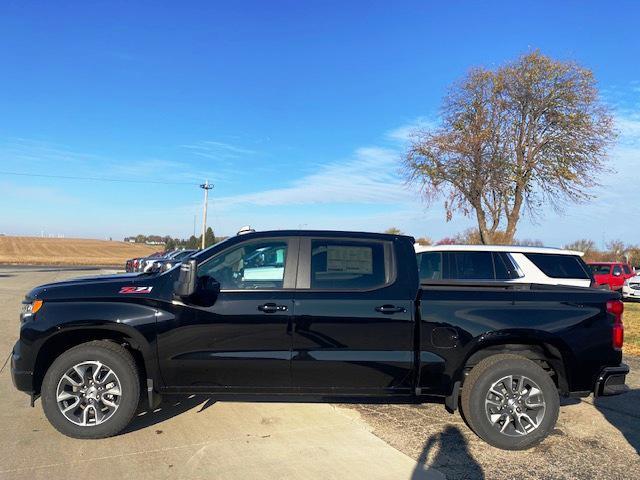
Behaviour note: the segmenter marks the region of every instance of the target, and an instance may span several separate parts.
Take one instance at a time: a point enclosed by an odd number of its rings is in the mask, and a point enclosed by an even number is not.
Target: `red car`
[[[597,286],[608,286],[610,290],[621,290],[626,279],[634,277],[634,271],[628,264],[620,262],[594,262],[588,264],[591,269],[595,282]]]

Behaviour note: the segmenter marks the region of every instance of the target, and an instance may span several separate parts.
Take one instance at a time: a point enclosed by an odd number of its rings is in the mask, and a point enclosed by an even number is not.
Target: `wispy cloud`
[[[260,153],[255,150],[219,141],[208,140],[180,146],[183,148],[189,150],[192,154],[206,158],[218,160],[234,159],[250,155],[256,155]]]
[[[63,205],[78,203],[80,199],[70,194],[67,190],[51,187],[47,187],[39,186],[35,187],[22,185],[18,186],[6,181],[0,183],[0,188],[4,200],[13,199],[23,202],[25,201],[34,202],[34,201],[51,203]]]
[[[343,161],[319,165],[316,172],[295,180],[289,186],[219,198],[215,201],[224,208],[239,204],[262,206],[288,205],[327,204],[400,204],[411,201],[413,197],[397,175],[398,163],[398,154],[396,150],[374,147],[358,148],[351,157]]]
[[[201,182],[207,177],[218,186],[210,195],[210,222],[219,234],[233,233],[242,224],[251,224],[258,228],[294,228],[303,225],[313,228],[361,229],[378,231],[394,225],[409,233],[440,238],[474,225],[473,219],[457,216],[452,223],[446,223],[442,205],[437,201],[427,208],[416,192],[406,187],[399,173],[401,154],[414,131],[437,126],[436,117],[419,117],[382,134],[377,142],[354,150],[343,158],[332,158],[320,163],[296,157],[294,152],[279,159],[285,166],[278,168],[256,141],[225,137],[230,143],[213,139],[174,147],[174,155],[167,158],[111,158],[107,155],[86,153],[69,146],[22,138],[0,141],[0,163],[6,168],[35,172],[86,175],[94,177],[136,177],[160,180]],[[569,205],[563,214],[550,213],[536,225],[525,218],[519,227],[519,235],[539,238],[559,244],[570,240],[580,232],[580,236],[599,237],[601,229],[607,228],[607,235],[625,237],[630,242],[636,241],[640,210],[627,209],[625,220],[609,230],[611,211],[625,204],[640,183],[640,110],[637,93],[616,107],[616,124],[621,136],[610,156],[611,165],[616,172],[601,179],[602,187],[594,191],[596,198],[587,205]],[[160,201],[145,206],[144,215],[126,219],[106,208],[102,215],[113,228],[155,231],[172,228],[177,236],[193,230],[193,214],[201,215],[200,193],[194,188],[193,195],[180,195],[171,203]],[[58,190],[24,190],[8,183],[0,187],[19,207],[38,197],[40,203],[56,204],[62,199],[70,203],[74,198],[64,198]],[[251,161],[252,175],[248,180],[238,173],[238,165]],[[55,217],[61,225],[72,220]],[[10,222],[18,224],[19,216]],[[297,160],[295,169],[290,163]]]
[[[114,165],[110,168],[114,175],[123,175],[128,177],[145,176],[151,176],[171,174],[179,178],[183,171],[189,167],[186,163],[168,160],[158,159],[144,159],[142,160],[130,161]]]
[[[0,162],[5,170],[36,174],[82,176],[96,178],[185,182],[200,182],[206,177],[218,179],[222,176],[220,169],[195,168],[188,162],[154,158],[141,158],[131,159],[81,151],[66,145],[28,138],[11,138],[0,141]]]
[[[425,117],[419,117],[407,123],[389,131],[385,135],[386,138],[398,142],[405,143],[409,141],[414,133],[421,130],[433,128],[438,125],[436,119]]]
[[[640,113],[636,113],[618,114],[615,119],[615,122],[620,134],[620,144],[626,146],[630,146],[634,145],[640,147]]]
[[[67,146],[55,143],[33,139],[23,138],[10,138],[0,143],[0,158],[5,164],[14,166],[41,165],[45,165],[49,167],[52,165],[58,166],[62,165],[79,166],[86,165],[101,159],[101,157],[97,155],[77,151]]]
[[[604,226],[609,224],[612,211],[627,204],[629,200],[630,192],[634,192],[640,184],[640,114],[636,111],[627,107],[620,107],[615,111],[614,120],[619,133],[619,137],[617,143],[609,154],[609,164],[613,172],[598,179],[601,185],[593,190],[594,199],[585,204],[569,206],[566,211],[566,217],[586,222],[583,225],[599,225]],[[625,212],[625,221],[620,225],[636,228],[640,220],[640,209],[628,208]],[[636,242],[638,238],[628,238],[629,242]],[[552,217],[545,219],[552,222],[558,221]],[[597,226],[590,228],[597,230]]]

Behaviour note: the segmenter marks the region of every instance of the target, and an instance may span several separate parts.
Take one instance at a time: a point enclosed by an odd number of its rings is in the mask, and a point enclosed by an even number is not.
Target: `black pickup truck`
[[[617,293],[598,289],[491,282],[420,283],[412,237],[367,233],[312,231],[273,231],[238,235],[199,253],[180,266],[163,273],[117,275],[73,280],[36,287],[25,296],[19,340],[13,349],[11,368],[15,387],[30,394],[33,402],[40,396],[46,416],[58,431],[76,438],[100,438],[116,434],[129,424],[143,394],[151,409],[156,407],[162,394],[208,394],[215,398],[326,401],[426,402],[440,399],[451,412],[460,406],[468,426],[491,445],[506,449],[524,449],[541,441],[553,428],[559,412],[559,396],[605,395],[624,392],[628,367],[622,363],[622,304]]]

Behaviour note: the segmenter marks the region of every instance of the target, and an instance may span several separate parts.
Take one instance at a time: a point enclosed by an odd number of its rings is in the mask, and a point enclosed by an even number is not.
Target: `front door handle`
[[[405,313],[406,309],[403,307],[397,307],[399,306],[385,304],[385,305],[375,307],[375,311],[385,314],[401,313]]]
[[[258,310],[262,311],[264,313],[274,313],[280,311],[287,311],[288,307],[285,305],[277,305],[274,303],[265,303],[267,304],[260,305],[258,306]]]

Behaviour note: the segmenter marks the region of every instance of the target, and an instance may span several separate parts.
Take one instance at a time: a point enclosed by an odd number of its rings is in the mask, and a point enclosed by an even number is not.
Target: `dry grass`
[[[0,264],[43,265],[104,265],[124,267],[125,261],[130,258],[148,255],[162,248],[158,246],[152,246],[114,241],[87,239],[73,239],[0,236]]]
[[[632,355],[640,355],[640,303],[625,302],[625,308],[623,318],[624,323],[625,337],[623,350],[625,354]]]

